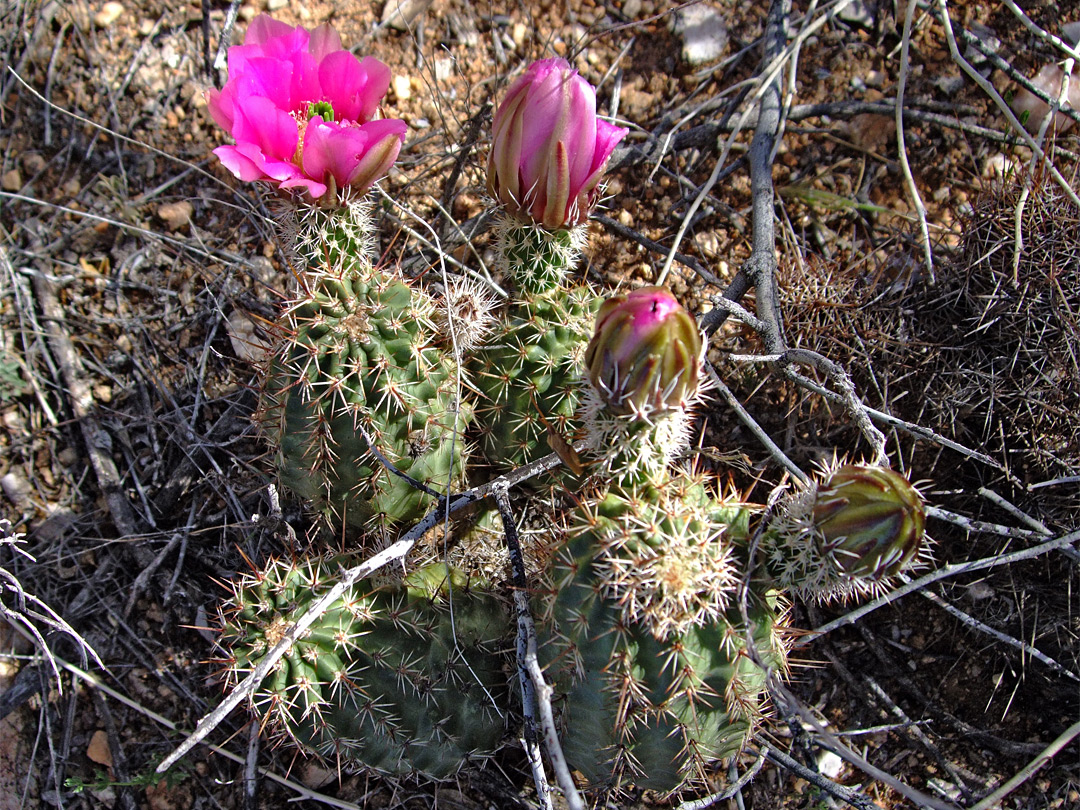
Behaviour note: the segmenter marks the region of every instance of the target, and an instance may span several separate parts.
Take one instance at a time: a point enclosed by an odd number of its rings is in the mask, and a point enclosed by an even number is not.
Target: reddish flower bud
[[[813,508],[813,521],[823,542],[822,550],[849,576],[866,579],[878,580],[900,573],[917,556],[924,536],[925,510],[920,494],[904,477],[890,469],[866,465],[847,465],[838,469],[818,490]]]
[[[586,350],[585,363],[590,382],[611,412],[646,416],[674,410],[689,403],[698,392],[701,355],[701,336],[695,321],[666,289],[659,287],[645,287],[626,294],[616,295],[603,303],[597,315],[595,333]]]
[[[492,145],[488,163],[488,192],[511,211],[551,230],[568,228],[585,221],[596,198],[604,165],[615,147],[629,131],[597,119],[595,91],[564,59],[553,58],[534,62],[512,86],[494,116]]]

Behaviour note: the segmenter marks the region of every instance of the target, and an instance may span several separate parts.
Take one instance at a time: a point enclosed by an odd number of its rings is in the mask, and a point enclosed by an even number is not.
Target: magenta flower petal
[[[276,107],[271,99],[261,96],[251,95],[245,98],[241,98],[236,106],[236,116],[232,130],[233,135],[239,145],[250,144],[257,145],[262,152],[280,159],[289,159],[295,153],[299,138],[297,122],[290,114]]]
[[[337,120],[370,121],[376,110],[380,101],[387,91],[391,80],[391,71],[385,64],[370,56],[361,61],[347,51],[339,51],[326,57],[319,65],[319,76],[326,98],[334,108]]]
[[[342,44],[339,35],[331,25],[324,23],[311,32],[308,47],[309,52],[317,62],[321,62],[325,57],[335,52],[342,51]]]
[[[614,148],[628,131],[597,119],[595,91],[564,59],[554,58],[535,62],[512,85],[494,117],[491,149],[488,166],[488,191],[513,212],[550,229],[571,227],[585,220],[595,200],[603,167]]]
[[[231,135],[236,144],[214,150],[226,167],[241,180],[260,180],[319,199],[331,189],[362,194],[389,169],[400,150],[408,126],[399,120],[373,121],[392,76],[388,67],[372,57],[360,59],[342,48],[337,32],[326,24],[310,32],[261,15],[251,22],[244,43],[229,50],[229,78],[224,88],[206,93],[211,117]]]

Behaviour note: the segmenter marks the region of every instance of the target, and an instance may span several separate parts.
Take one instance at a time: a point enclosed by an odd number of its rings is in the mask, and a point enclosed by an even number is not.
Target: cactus
[[[260,724],[267,726],[278,741],[289,743],[347,771],[365,767],[395,775],[414,775],[435,779],[451,778],[464,764],[488,757],[501,746],[511,696],[500,653],[510,622],[501,604],[491,595],[469,589],[462,574],[439,563],[417,569],[401,583],[379,587],[363,581],[343,593],[294,644],[254,693],[250,705]],[[220,643],[229,656],[224,663],[227,682],[237,683],[332,584],[334,576],[350,560],[315,559],[302,562],[273,561],[262,571],[242,577],[223,611]]]
[[[359,205],[330,214],[312,209],[298,218],[293,243],[297,255],[310,268],[300,276],[304,290],[285,310],[281,332],[264,371],[259,419],[273,449],[281,483],[325,513],[331,514],[348,525],[378,532],[419,518],[434,502],[434,498],[390,471],[371,450],[368,440],[401,472],[440,493],[462,482],[466,451],[463,432],[472,415],[469,403],[458,400],[462,370],[439,344],[433,323],[434,305],[427,294],[373,266],[368,255],[370,241],[363,226],[364,208]],[[318,262],[318,246],[322,247],[323,263]]]
[[[762,540],[768,566],[780,585],[802,598],[825,602],[884,592],[894,576],[923,566],[928,556],[923,499],[916,488],[898,473],[886,468],[864,464],[828,465],[820,483],[815,481],[786,499]]]
[[[787,662],[784,600],[764,581],[750,580],[744,606],[739,600],[750,509],[735,495],[715,498],[702,478],[673,470],[668,462],[685,444],[690,411],[698,396],[699,335],[690,318],[666,291],[651,289],[609,300],[600,308],[595,336],[588,349],[591,391],[586,412],[593,475],[552,565],[551,587],[542,597],[547,637],[542,645],[566,721],[563,742],[569,764],[600,788],[629,784],[671,795],[703,783],[712,762],[738,752],[764,716],[767,670],[784,671]]]
[[[491,464],[505,468],[519,466],[551,452],[548,429],[569,440],[579,428],[575,418],[581,399],[578,383],[582,374],[582,355],[588,339],[597,302],[594,293],[586,287],[577,287],[568,291],[558,290],[525,298],[513,306],[492,339],[471,361],[472,380],[481,395],[476,408],[476,421],[481,431],[480,447]]]
[[[556,691],[563,694],[564,747],[568,762],[595,786],[612,786],[621,782],[673,794],[702,782],[712,762],[739,752],[764,715],[766,666],[783,673],[786,659],[784,603],[777,593],[752,581],[747,603],[748,627],[742,619],[737,596],[749,510],[735,498],[710,499],[702,482],[678,476],[663,484],[596,491],[596,507],[583,503],[554,566],[545,624],[553,635],[541,648],[548,653]],[[748,637],[753,636],[754,654],[747,650]]]

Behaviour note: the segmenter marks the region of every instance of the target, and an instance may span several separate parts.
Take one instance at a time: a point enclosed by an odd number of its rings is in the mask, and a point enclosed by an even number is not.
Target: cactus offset
[[[564,747],[569,763],[598,787],[628,783],[669,794],[702,783],[711,763],[740,751],[763,717],[766,672],[746,649],[751,635],[758,660],[782,673],[786,659],[783,603],[776,593],[752,583],[747,602],[750,631],[742,620],[736,594],[749,510],[736,499],[712,500],[700,482],[677,476],[661,486],[614,487],[596,492],[598,506],[580,506],[566,543],[556,559],[546,618],[554,636],[541,647],[550,657],[556,689],[564,694]]]
[[[493,596],[469,589],[461,574],[439,563],[416,570],[402,584],[379,587],[361,581],[338,598],[293,645],[254,693],[250,708],[276,737],[345,770],[365,767],[396,775],[417,775],[434,779],[450,778],[467,762],[488,757],[501,746],[510,696],[500,651],[510,624],[505,610]],[[222,613],[221,645],[228,653],[226,679],[233,684],[245,677],[333,582],[336,575],[350,560],[312,560],[304,562],[272,562],[262,571],[242,578]]]
[[[752,579],[746,594],[746,624],[738,597],[750,509],[736,497],[714,498],[701,478],[670,470],[669,462],[685,444],[690,411],[699,396],[700,340],[692,320],[665,290],[651,289],[605,301],[598,314],[596,335],[588,347],[591,392],[585,416],[594,475],[553,564],[552,587],[543,597],[548,637],[543,645],[557,691],[563,696],[564,746],[569,763],[597,786],[633,785],[672,794],[704,783],[713,762],[740,750],[763,716],[767,672],[786,669],[785,612],[782,598],[765,583]]]

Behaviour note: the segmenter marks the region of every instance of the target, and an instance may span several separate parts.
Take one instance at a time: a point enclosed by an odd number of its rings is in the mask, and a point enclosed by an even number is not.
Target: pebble
[[[528,27],[522,23],[515,23],[511,30],[511,37],[515,47],[520,48],[525,44],[528,33]]]
[[[436,58],[434,61],[434,73],[437,81],[444,81],[450,79],[453,73],[453,61],[448,58]]]
[[[400,102],[408,99],[412,96],[411,81],[409,76],[397,75],[393,77],[392,84],[395,96]]]
[[[100,10],[94,15],[93,20],[94,25],[100,28],[108,28],[120,18],[125,13],[125,9],[122,3],[111,1],[104,4]]]
[[[625,227],[632,227],[634,223],[633,215],[626,209],[619,210],[617,217],[618,221]]]
[[[40,153],[33,152],[24,154],[22,161],[24,167],[29,174],[36,174],[44,170],[46,166],[46,160]]]
[[[5,191],[12,192],[16,192],[23,186],[21,174],[18,169],[11,169],[3,174],[0,178],[0,186]]]
[[[417,17],[425,11],[431,4],[433,0],[388,0],[383,9],[381,21],[382,25],[403,32],[411,30]]]
[[[1009,175],[1014,175],[1017,170],[1017,166],[1015,162],[1001,153],[989,157],[985,162],[981,173],[983,178],[990,179],[1002,179]]]
[[[288,6],[290,0],[268,0],[267,5],[267,9],[272,12]]]
[[[717,60],[721,57],[728,43],[727,27],[722,12],[711,4],[701,3],[683,8],[674,15],[673,22],[674,33],[683,39],[682,53],[683,58],[689,65],[698,65]]]
[[[622,13],[629,19],[636,19],[641,14],[642,8],[642,0],[625,0],[622,6]]]
[[[170,230],[177,230],[184,227],[190,223],[193,212],[193,205],[187,201],[179,201],[172,203],[167,203],[160,206],[157,210],[158,217],[167,224]]]

